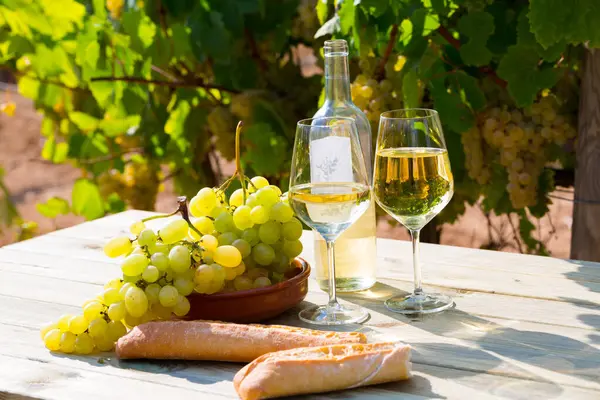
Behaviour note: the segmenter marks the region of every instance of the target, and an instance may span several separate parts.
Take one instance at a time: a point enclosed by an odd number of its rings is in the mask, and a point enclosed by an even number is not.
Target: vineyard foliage
[[[541,242],[530,235],[534,227],[529,218],[545,216],[554,182],[552,168],[572,168],[582,42],[598,46],[600,15],[593,0],[579,1],[575,7],[569,0],[494,1],[486,0],[102,0],[0,0],[0,65],[14,72],[20,94],[33,99],[43,117],[41,132],[45,140],[41,156],[52,163],[72,163],[83,171],[70,200],[53,198],[37,208],[48,217],[73,212],[91,219],[129,207],[152,209],[163,180],[173,178],[176,192],[190,196],[203,186],[215,186],[220,178],[218,158],[233,159],[235,123],[242,118],[246,125],[242,161],[248,174],[262,175],[283,186],[287,184],[295,121],[313,115],[322,92],[322,76],[303,76],[297,47],[311,47],[319,59],[323,41],[331,37],[346,38],[351,46],[354,102],[365,109],[375,133],[379,113],[390,107],[432,107],[440,111],[457,186],[455,197],[441,218],[452,223],[466,206],[482,197],[484,210],[500,214],[517,213],[520,217],[520,233],[529,251],[546,252]]]

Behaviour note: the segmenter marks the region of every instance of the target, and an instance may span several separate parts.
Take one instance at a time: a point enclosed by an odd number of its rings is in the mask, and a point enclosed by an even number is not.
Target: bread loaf
[[[247,325],[207,321],[154,321],[137,326],[117,341],[116,352],[119,358],[145,358],[168,359],[205,360],[243,362],[249,362],[262,355],[274,351],[305,347],[347,343],[366,343],[365,334],[353,332],[331,332],[283,326]]]
[[[410,346],[393,343],[374,343],[372,344],[351,344],[295,349],[265,354],[246,366],[235,375],[234,382],[235,389],[242,400],[254,400],[293,395],[334,391],[406,379],[410,377],[411,364],[410,359]]]

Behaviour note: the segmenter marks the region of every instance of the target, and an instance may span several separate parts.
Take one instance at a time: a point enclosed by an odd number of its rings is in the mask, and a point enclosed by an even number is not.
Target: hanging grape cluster
[[[99,189],[103,198],[107,199],[112,193],[115,193],[132,208],[144,210],[154,210],[155,205],[158,193],[162,188],[160,178],[160,171],[150,163],[146,162],[129,162],[125,167],[123,172],[116,170],[111,170],[104,173],[98,178]]]
[[[530,107],[522,110],[505,107],[496,107],[488,110],[479,116],[477,125],[462,134],[462,143],[465,150],[466,166],[470,177],[482,185],[487,184],[491,178],[491,160],[497,158],[508,174],[507,190],[513,207],[517,209],[534,206],[538,201],[538,185],[539,179],[550,156],[548,150],[549,146],[554,145],[562,146],[576,135],[576,128],[567,116],[560,114],[558,101],[552,95],[546,95]]]

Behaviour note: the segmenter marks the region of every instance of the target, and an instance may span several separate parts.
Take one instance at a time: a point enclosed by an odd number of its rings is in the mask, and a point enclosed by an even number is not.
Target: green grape
[[[252,252],[252,257],[254,261],[258,264],[265,266],[270,265],[273,261],[275,257],[275,253],[272,247],[264,243],[260,243],[253,247]]]
[[[92,338],[89,334],[85,333],[80,333],[77,337],[75,341],[75,345],[74,349],[76,354],[89,354],[93,352],[95,346],[94,342]]]
[[[235,247],[240,251],[242,258],[244,258],[248,257],[251,253],[251,247],[249,243],[243,239],[238,239],[234,241],[233,240],[232,245]]]
[[[242,204],[241,206],[237,207],[233,214],[233,221],[235,225],[238,229],[243,230],[249,228],[253,226],[253,222],[250,215],[251,213],[251,208]]]
[[[145,255],[145,252],[143,248],[138,246],[139,247],[135,247],[131,253],[128,255],[135,255],[133,254],[141,255]]]
[[[202,259],[201,261],[206,264],[212,264],[214,261],[214,252],[211,252],[207,251],[202,254]]]
[[[179,294],[177,289],[171,285],[167,285],[162,287],[159,293],[159,301],[162,306],[167,307],[174,307],[177,303],[178,298]]]
[[[119,302],[114,303],[109,306],[107,313],[109,317],[112,321],[120,321],[125,317],[126,311],[126,307],[124,302],[123,301],[119,301]]]
[[[208,216],[212,218],[213,220],[217,218],[222,212],[227,212],[227,208],[226,208],[222,206],[218,206],[214,208],[213,209]]]
[[[159,271],[155,266],[151,265],[148,265],[142,274],[142,279],[147,282],[150,283],[156,282],[158,280],[160,272]]]
[[[99,351],[104,352],[108,352],[113,350],[114,346],[114,342],[109,339],[105,336],[97,338],[94,338],[94,342],[95,346]]]
[[[191,307],[189,300],[185,297],[181,295],[178,297],[176,305],[173,308],[173,312],[176,316],[181,317],[187,315]]]
[[[69,331],[75,334],[79,334],[87,330],[88,324],[88,320],[82,315],[78,315],[73,317],[69,320],[68,328],[68,332]]]
[[[133,276],[122,275],[124,282],[134,284],[141,280],[141,274]]]
[[[215,229],[214,224],[211,218],[205,216],[196,219],[191,223],[204,235],[211,234]],[[193,234],[197,235],[195,232]]]
[[[112,288],[108,288],[110,289],[107,289],[103,292],[104,302],[107,306],[109,306],[114,303],[121,301],[123,299],[123,295],[121,294],[121,290],[119,290]],[[121,288],[122,289],[125,285]]]
[[[234,227],[233,216],[226,211],[222,211],[216,218],[214,222],[214,226],[216,230],[220,233],[224,233],[233,230]]]
[[[140,324],[141,322],[141,318],[132,316],[131,314],[127,313],[124,319],[124,322],[127,327],[132,328]]]
[[[56,351],[60,349],[60,344],[62,333],[61,335],[61,330],[57,329],[51,329],[51,330],[47,332],[43,339],[45,345],[48,349],[52,351]]]
[[[234,280],[233,282],[235,289],[239,291],[252,289],[253,287],[253,280],[252,280],[246,276],[237,276]]]
[[[297,218],[292,218],[291,220],[283,224],[281,231],[283,238],[287,240],[299,240],[302,235],[303,228],[301,223]]]
[[[278,198],[282,195],[282,191],[281,190],[278,186],[274,185],[269,185],[268,188],[275,192]]]
[[[87,303],[83,309],[83,316],[89,320],[99,317],[104,310],[104,305],[98,301],[92,301],[88,303]],[[113,289],[116,290],[118,289]]]
[[[294,213],[293,210],[289,204],[279,202],[272,206],[270,212],[270,219],[283,223],[290,221],[293,217]]]
[[[112,320],[114,321],[109,322],[107,327],[106,336],[111,340],[114,342],[116,341],[127,333],[126,327],[124,325],[121,321],[116,321]]]
[[[214,190],[210,188],[204,187],[195,195],[190,202],[190,210],[194,216],[203,216],[208,215],[215,206],[217,206],[217,196]]]
[[[283,251],[283,247],[284,243],[282,239],[281,239],[276,242],[270,245],[276,253],[279,253]]]
[[[231,232],[226,232],[218,236],[218,246],[231,245],[235,240],[239,239],[238,238],[235,233]]]
[[[261,241],[267,244],[272,244],[278,241],[281,235],[281,223],[273,221],[268,221],[267,223],[263,224],[259,227],[259,237]]]
[[[64,314],[58,319],[57,324],[57,326],[60,331],[63,332],[69,331],[69,327],[68,329],[70,319],[74,316],[71,314]]]
[[[176,219],[167,224],[166,226],[159,230],[159,235],[163,243],[168,244],[172,244],[179,241],[184,239],[187,235],[189,227],[186,221],[182,219]]]
[[[259,277],[254,280],[253,285],[254,288],[260,288],[269,286],[272,284],[269,278],[267,277]]]
[[[258,202],[257,197],[255,193],[248,195],[247,197],[245,205],[251,208],[253,208],[258,205]]]
[[[228,281],[232,281],[237,275],[235,269],[236,268],[226,268],[224,269],[225,275],[225,280]]]
[[[209,282],[214,278],[215,274],[214,269],[210,266],[212,265],[202,264],[197,268],[195,272],[194,281],[197,285],[205,282]]]
[[[257,278],[262,276],[267,277],[268,277],[269,273],[269,271],[263,268],[255,268],[250,270],[249,270],[246,276],[253,281]]]
[[[243,261],[236,267],[231,269],[235,271],[236,276],[240,276],[241,275],[246,271],[246,267],[244,262]]]
[[[149,247],[149,251],[151,255],[163,253],[161,254],[168,254],[169,248],[170,247],[166,244],[158,242],[155,243],[155,244]]]
[[[132,248],[132,243],[130,239],[125,236],[117,237],[110,240],[104,247],[104,253],[109,257],[113,258],[121,256],[126,254],[130,252]]]
[[[50,330],[55,329],[59,329],[58,326],[58,324],[53,322],[54,323],[48,323],[43,326],[40,330],[40,334],[42,341],[44,338],[44,337]]]
[[[209,251],[215,251],[218,245],[218,239],[213,236],[214,235],[207,235],[209,234],[202,236],[201,241],[200,239],[201,246],[205,249]]]
[[[163,272],[169,268],[170,266],[169,259],[167,255],[163,253],[156,253],[151,256],[150,260],[151,264],[152,265],[158,269],[158,271]]]
[[[243,259],[243,261],[245,265],[247,270],[254,269],[252,268],[257,268],[257,264],[256,263],[253,259],[251,255]]]
[[[279,193],[274,188],[274,186],[268,186],[260,189],[256,192],[257,196],[257,200],[259,204],[267,207],[271,207],[279,201]]]
[[[148,246],[156,242],[157,237],[156,236],[156,235],[152,229],[145,229],[139,234],[137,239],[139,246]]]
[[[122,301],[130,287],[134,286],[133,285],[131,282],[127,282],[119,289],[119,293],[120,297],[115,301]]]
[[[182,245],[177,245],[170,250],[169,257],[170,265],[172,270],[177,273],[185,272],[191,265],[191,255],[188,248]]]
[[[174,272],[173,270],[169,268],[164,273],[164,277],[165,281],[170,282],[172,282],[174,278]]]
[[[276,254],[274,262],[271,265],[271,269],[275,271],[280,273],[284,273],[289,268],[290,262],[290,258],[289,258],[284,254]]]
[[[139,235],[145,228],[145,225],[143,221],[136,221],[138,222],[134,222],[130,227],[130,232],[135,235]]]
[[[249,190],[251,193],[264,187],[270,186],[269,185],[269,183],[267,179],[261,176],[255,176],[249,181],[253,184],[249,186]]]
[[[231,195],[229,199],[229,202],[230,206],[237,207],[241,206],[243,203],[243,198],[244,194],[243,193],[243,189],[239,188],[241,189],[236,189]]]
[[[254,228],[250,228],[248,229],[247,229],[242,232],[241,239],[245,240],[247,242],[252,246],[254,246],[258,244],[260,240],[258,234],[258,229]]]
[[[218,246],[214,253],[214,261],[222,266],[231,268],[235,267],[242,261],[242,257],[240,251],[235,247],[231,245]]]
[[[102,318],[96,318],[89,323],[88,330],[89,334],[94,338],[99,338],[105,336],[108,325],[108,323]]]
[[[292,259],[296,257],[302,253],[303,247],[302,242],[298,240],[292,241],[285,240],[284,242],[283,249],[284,254],[291,259]]]
[[[161,287],[158,283],[153,283],[149,285],[144,289],[147,298],[150,305],[157,303],[159,301],[158,298]]]
[[[262,224],[266,223],[269,219],[269,210],[267,207],[261,206],[255,206],[251,211],[250,215],[251,221],[255,224]]]
[[[126,308],[128,313],[134,318],[138,318],[144,315],[148,308],[148,300],[145,293],[142,289],[135,286],[132,286],[127,292],[124,299]]]
[[[154,315],[159,319],[164,320],[168,320],[171,318],[172,310],[171,308],[165,307],[160,304],[161,303],[157,303],[152,306],[151,310]]]
[[[77,336],[74,334],[70,332],[64,332],[60,337],[60,351],[66,353],[71,353],[75,351],[75,344]]]
[[[129,276],[133,276],[140,275],[144,270],[149,263],[148,259],[145,255],[139,254],[131,254],[125,258],[121,264],[121,269],[124,274]]]
[[[113,279],[112,278],[109,282],[104,285],[104,289],[113,288],[119,290],[123,284],[123,282],[121,279],[117,278]]]
[[[193,280],[188,278],[189,277],[179,277],[174,280],[173,285],[181,295],[186,296],[187,296],[192,293],[195,285]]]

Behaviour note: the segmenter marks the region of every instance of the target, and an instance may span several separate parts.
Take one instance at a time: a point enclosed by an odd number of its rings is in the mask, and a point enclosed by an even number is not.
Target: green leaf
[[[362,0],[359,5],[367,12],[375,17],[378,17],[382,15],[388,10],[389,0]]]
[[[341,5],[339,9],[338,14],[340,22],[340,29],[343,34],[349,34],[350,30],[353,28],[355,20],[355,9],[354,0],[340,0]]]
[[[121,199],[117,193],[111,193],[106,200],[106,212],[113,214],[125,211],[126,207],[126,203]]]
[[[539,243],[539,241],[535,239],[532,235],[532,233],[535,229],[535,225],[528,219],[526,213],[520,213],[519,228],[519,233],[523,241],[529,249],[535,249]]]
[[[141,117],[140,115],[133,115],[122,118],[108,119],[104,119],[100,121],[99,128],[103,130],[108,137],[121,135],[125,133],[131,129],[134,129],[138,127],[140,123]]]
[[[229,62],[232,51],[232,40],[230,32],[226,29],[221,14],[213,11],[207,11],[201,7],[197,7],[195,12],[188,18],[187,24],[191,29],[189,40],[192,51],[196,58],[202,62],[208,57],[212,58],[216,61],[225,63]]]
[[[430,83],[430,87],[434,98],[434,107],[439,113],[442,123],[451,129],[456,132],[463,132],[471,128],[475,122],[473,114],[469,108],[462,100],[458,94],[452,92],[448,92],[447,88],[439,83]]]
[[[524,11],[519,15],[517,29],[518,44],[521,46],[528,46],[547,62],[555,62],[560,58],[566,46],[565,42],[561,40],[561,41],[547,48],[545,48],[537,42],[535,35],[531,32],[530,23],[526,12]]]
[[[468,13],[459,19],[458,28],[459,32],[470,39],[460,47],[460,55],[466,65],[480,66],[488,64],[491,60],[492,54],[487,47],[487,41],[494,31],[494,19],[492,15],[486,12],[481,11]]]
[[[181,135],[184,131],[184,123],[189,113],[191,108],[189,102],[185,100],[180,100],[177,104],[176,108],[170,113],[169,118],[166,123],[164,129],[165,133],[166,133],[172,137],[177,137]]]
[[[252,150],[247,152],[242,156],[243,162],[251,164],[256,173],[265,176],[276,175],[282,167],[286,159],[287,151],[287,146],[284,139],[274,133],[270,125],[266,124],[254,124],[247,128],[244,133],[245,140],[249,142],[248,147]]]
[[[530,0],[529,19],[531,23],[531,28],[539,43],[546,48],[563,41],[572,44],[581,44],[589,41],[590,48],[600,46],[600,3],[596,0],[579,0],[575,2],[571,0]]]
[[[66,159],[69,151],[69,147],[68,143],[64,142],[56,143],[55,139],[53,135],[46,140],[43,146],[41,154],[43,158],[56,164],[63,163]]]
[[[420,101],[420,93],[417,75],[417,73],[412,69],[404,74],[402,84],[402,90],[404,105],[405,108],[415,108],[419,106]]]
[[[162,3],[166,9],[170,16],[176,19],[181,19],[186,17],[194,8],[198,2],[197,0],[165,0],[167,1],[162,1]]]
[[[105,0],[94,0],[92,1],[94,13],[100,20],[106,20],[107,16],[107,12],[105,5],[106,4]]]
[[[57,197],[52,197],[44,203],[40,203],[36,204],[36,208],[39,213],[48,218],[55,218],[59,215],[67,215],[70,211],[70,207],[68,203],[65,199]]]
[[[82,178],[77,180],[73,187],[71,204],[72,202],[72,211],[77,215],[83,216],[88,220],[92,220],[101,217],[105,214],[104,207],[104,203],[102,199],[97,185],[90,181]]]
[[[132,42],[132,46],[135,51],[142,52],[152,44],[157,29],[156,26],[148,16],[143,14],[141,11],[129,10],[122,15],[122,25],[124,30],[131,38]]]
[[[327,18],[329,9],[329,0],[318,0],[316,5],[316,9],[317,15],[319,22],[323,25],[325,22]]]
[[[26,77],[22,77],[18,82],[18,89],[19,93],[25,97],[32,99],[36,99],[38,97],[38,93],[40,85],[39,81],[31,78]]]
[[[483,92],[479,86],[478,80],[462,71],[458,71],[455,75],[457,80],[460,87],[464,92],[466,100],[474,111],[479,111],[483,109],[486,105],[486,101],[485,96]]]
[[[83,131],[93,131],[99,126],[100,120],[88,114],[81,112],[77,111],[69,114],[69,118],[77,127]]]
[[[531,104],[540,90],[553,87],[559,78],[558,71],[551,67],[540,67],[538,54],[526,46],[515,45],[510,47],[498,66],[497,72],[500,77],[508,82],[508,89],[511,95],[519,107],[525,107]]]

